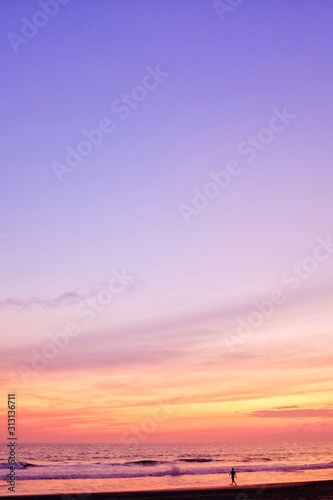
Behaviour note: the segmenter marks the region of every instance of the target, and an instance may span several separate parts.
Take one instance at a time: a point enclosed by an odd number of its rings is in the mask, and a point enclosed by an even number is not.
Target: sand
[[[215,489],[186,489],[137,492],[109,493],[92,493],[65,495],[14,495],[2,496],[1,499],[21,500],[31,500],[35,498],[39,500],[128,500],[218,500],[322,500],[333,500],[333,480],[331,481],[325,481],[263,485],[242,487],[241,486]]]

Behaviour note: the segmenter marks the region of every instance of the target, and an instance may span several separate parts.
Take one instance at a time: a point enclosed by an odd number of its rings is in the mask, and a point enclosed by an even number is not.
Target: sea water
[[[142,444],[138,445],[124,444],[34,444],[18,444],[16,470],[16,494],[71,493],[89,493],[95,491],[125,491],[230,486],[230,471],[233,466],[237,473],[237,484],[242,485],[263,485],[269,483],[276,483],[333,479],[333,458],[332,443],[291,444],[287,443],[258,445],[188,444]],[[6,479],[9,469],[3,446],[0,458],[0,495],[9,495]],[[258,496],[261,490],[258,486]]]

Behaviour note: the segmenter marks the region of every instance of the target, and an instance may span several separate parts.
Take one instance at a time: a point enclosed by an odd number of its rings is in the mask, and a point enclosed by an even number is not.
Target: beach
[[[279,484],[257,485],[242,487],[192,489],[162,490],[139,492],[121,492],[113,493],[109,492],[101,493],[88,493],[73,495],[68,494],[40,495],[15,495],[15,500],[27,500],[36,498],[40,500],[132,500],[214,500],[251,500],[255,499],[264,500],[333,500],[333,480],[329,481],[321,481]],[[1,498],[6,499],[13,498],[13,494]]]

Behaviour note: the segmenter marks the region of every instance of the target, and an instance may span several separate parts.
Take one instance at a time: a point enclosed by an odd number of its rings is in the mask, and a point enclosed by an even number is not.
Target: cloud
[[[291,405],[287,406],[275,407],[274,410],[278,410],[293,409],[299,408],[299,406],[295,405]]]
[[[25,310],[42,309],[56,309],[76,306],[81,303],[87,300],[95,297],[101,292],[110,289],[110,281],[105,281],[92,286],[86,289],[80,289],[67,291],[54,296],[34,296],[26,298],[22,298],[10,297],[0,300],[0,308],[7,309]],[[122,293],[129,294],[138,284],[137,279],[132,283],[128,284]]]
[[[274,410],[261,410],[250,413],[248,416],[253,416],[263,418],[297,418],[295,419],[304,418],[333,418],[333,410],[323,408],[319,409],[301,409],[296,409]]]
[[[0,308],[7,308],[26,309],[26,310],[38,308],[41,309],[50,309],[62,307],[68,307],[76,305],[82,301],[92,296],[92,292],[84,293],[83,293],[73,291],[69,292],[63,293],[51,298],[45,298],[36,296],[24,299],[16,298],[8,298],[0,301]]]
[[[69,399],[66,399],[57,397],[53,397],[44,395],[27,393],[21,392],[21,397],[24,396],[28,396],[29,398],[38,399],[54,402],[59,403],[67,402],[68,403],[72,403],[73,401]]]

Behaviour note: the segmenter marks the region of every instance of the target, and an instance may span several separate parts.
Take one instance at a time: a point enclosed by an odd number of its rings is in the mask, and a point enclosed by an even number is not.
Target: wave
[[[211,462],[214,460],[210,458],[182,458],[177,461],[181,462],[198,463],[202,463]]]
[[[142,460],[127,462],[123,465],[138,465],[149,466],[161,464],[162,464],[166,463],[164,462],[157,461],[155,460],[144,459]],[[120,464],[116,464],[114,465],[118,465]]]
[[[19,466],[16,474],[17,479],[26,480],[55,479],[112,478],[128,478],[151,477],[157,477],[181,475],[188,476],[219,474],[228,474],[230,470],[230,466],[215,466],[191,467],[190,464],[179,467],[175,465],[158,463],[153,467],[147,467],[141,462],[157,462],[153,461],[142,460],[134,462],[138,467],[124,467],[125,463],[114,467],[104,464],[93,466],[89,464],[64,465],[40,466],[23,462],[19,462]],[[236,472],[243,473],[274,472],[294,472],[308,470],[333,469],[333,462],[328,463],[304,464],[291,465],[281,464],[242,465],[236,468]],[[6,474],[4,473],[1,479],[5,479]]]
[[[15,469],[25,469],[29,467],[40,467],[40,465],[26,462],[15,462]],[[5,463],[0,463],[0,469],[8,469],[14,465],[7,462],[3,462]]]
[[[241,460],[242,463],[258,462],[262,461],[266,462],[273,461],[271,458],[263,457],[246,457]]]

